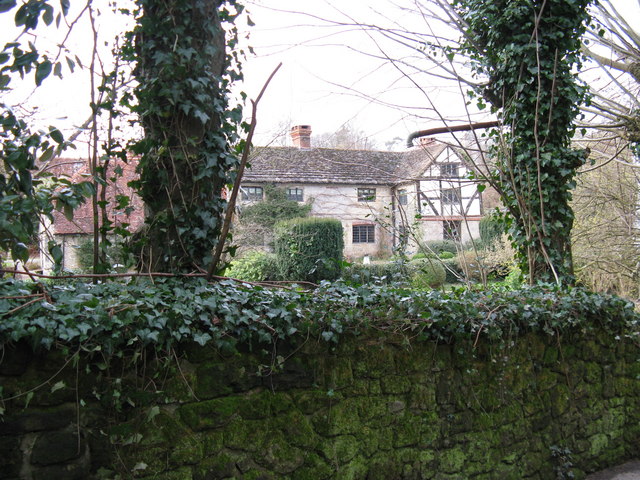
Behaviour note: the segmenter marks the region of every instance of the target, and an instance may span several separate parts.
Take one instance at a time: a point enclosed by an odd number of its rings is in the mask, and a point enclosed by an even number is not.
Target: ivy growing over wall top
[[[0,285],[0,345],[27,340],[35,348],[66,348],[80,346],[87,351],[98,351],[107,355],[138,348],[153,347],[166,350],[179,342],[195,342],[202,345],[212,344],[224,351],[233,351],[241,345],[256,348],[269,346],[283,340],[294,342],[310,338],[339,343],[341,335],[354,335],[368,327],[404,337],[406,341],[477,341],[481,336],[498,343],[526,331],[543,331],[551,335],[573,329],[580,331],[603,327],[620,335],[637,333],[640,321],[631,303],[617,297],[592,293],[579,288],[563,290],[553,287],[534,287],[517,290],[500,289],[484,291],[469,290],[414,292],[401,288],[380,285],[348,286],[340,282],[325,283],[313,291],[270,289],[227,281],[213,284],[194,278],[172,278],[168,279],[135,279],[124,285],[118,281],[100,284],[62,283],[46,287],[39,284],[5,280]]]

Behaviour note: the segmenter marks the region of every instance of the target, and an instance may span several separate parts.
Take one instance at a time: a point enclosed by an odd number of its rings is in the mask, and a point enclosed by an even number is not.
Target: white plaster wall
[[[344,236],[344,256],[349,259],[357,259],[367,255],[374,257],[385,256],[391,254],[392,235],[384,225],[391,225],[391,217],[392,195],[390,187],[375,185],[303,185],[305,199],[313,199],[312,207],[310,215],[315,217],[334,218],[342,221]],[[366,223],[375,224],[375,243],[352,243],[352,225]],[[376,188],[376,201],[358,202],[357,189],[359,188]]]
[[[341,220],[343,228],[344,242],[344,256],[349,259],[358,259],[368,255],[374,257],[385,256],[391,254],[392,238],[389,227],[384,229],[383,225],[390,226],[392,217],[392,195],[391,188],[386,186],[364,184],[340,185],[286,183],[277,185],[282,188],[302,188],[304,203],[311,202],[312,206],[309,216],[325,218],[335,218]],[[375,243],[352,243],[352,225],[366,223],[375,224]],[[357,188],[376,188],[376,201],[358,202]],[[258,185],[252,183],[247,186]]]

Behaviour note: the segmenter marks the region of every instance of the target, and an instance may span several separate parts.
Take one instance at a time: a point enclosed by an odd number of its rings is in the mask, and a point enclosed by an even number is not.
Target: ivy
[[[135,62],[135,72],[138,82],[135,92],[137,103],[132,106],[138,114],[145,133],[144,139],[131,145],[132,150],[140,156],[139,166],[140,180],[135,184],[148,212],[145,230],[138,236],[140,264],[144,270],[181,272],[208,267],[221,230],[221,219],[226,203],[222,194],[223,188],[234,181],[234,170],[238,164],[237,154],[229,146],[238,144],[239,132],[243,126],[241,108],[229,106],[230,85],[242,77],[238,62],[243,53],[237,49],[237,31],[234,23],[244,9],[236,0],[198,1],[173,0],[166,2],[137,0],[137,25],[123,51],[125,58]]]
[[[576,172],[585,160],[586,154],[571,147],[575,119],[580,103],[585,100],[586,88],[577,82],[574,70],[580,63],[580,39],[585,30],[588,18],[587,7],[592,0],[491,0],[456,0],[453,5],[469,28],[465,31],[464,52],[470,56],[475,73],[487,81],[475,90],[481,109],[487,101],[503,123],[505,132],[493,131],[493,153],[498,169],[495,180],[507,213],[503,219],[518,256],[520,269],[529,275],[530,280],[571,284],[574,280],[570,243],[570,233],[574,216],[569,204]]]
[[[138,278],[127,283],[113,282],[94,284],[68,282],[51,286],[7,280],[0,283],[0,345],[26,340],[35,348],[81,348],[87,352],[98,351],[107,356],[148,348],[166,352],[178,343],[210,344],[225,352],[236,351],[241,345],[253,348],[268,348],[280,341],[300,342],[313,338],[335,343],[344,335],[354,335],[370,327],[414,341],[451,342],[464,339],[475,341],[481,336],[498,343],[528,331],[541,331],[553,336],[569,330],[584,331],[602,327],[620,335],[638,331],[640,323],[631,303],[617,297],[593,293],[579,288],[564,290],[554,286],[538,286],[517,290],[497,289],[485,291],[462,289],[446,292],[436,291],[416,292],[395,286],[370,285],[356,286],[325,282],[315,291],[269,289],[226,281],[210,284],[201,279],[187,277],[149,280]]]

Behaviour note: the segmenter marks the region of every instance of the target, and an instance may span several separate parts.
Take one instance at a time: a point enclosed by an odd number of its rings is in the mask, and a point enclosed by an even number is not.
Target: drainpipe
[[[407,140],[407,147],[410,148],[413,146],[413,141],[414,139],[442,133],[451,133],[461,131],[466,131],[496,127],[499,125],[499,121],[489,121],[485,122],[479,122],[468,124],[440,127],[424,130],[414,132],[410,134]]]

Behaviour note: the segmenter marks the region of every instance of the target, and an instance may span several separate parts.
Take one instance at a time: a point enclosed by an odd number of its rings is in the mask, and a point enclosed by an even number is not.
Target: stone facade
[[[436,141],[426,141],[406,153],[312,148],[309,126],[299,126],[292,129],[293,147],[269,147],[256,149],[243,179],[243,188],[246,202],[250,192],[255,193],[270,183],[291,192],[294,198],[313,202],[311,216],[336,218],[342,221],[345,234],[345,256],[352,260],[368,256],[389,256],[397,249],[403,247],[410,253],[415,252],[420,242],[448,239],[466,243],[479,237],[479,222],[484,212],[483,199],[475,184],[467,179],[471,167],[463,162],[462,157],[456,149]],[[370,200],[362,199],[367,192],[373,193]],[[302,192],[301,198],[294,196]],[[258,200],[254,195],[250,201]]]
[[[180,346],[175,351],[181,367],[153,376],[152,368],[145,373],[153,382],[127,374],[128,385],[115,386],[108,374],[85,369],[82,352],[77,367],[60,353],[44,352],[34,355],[26,345],[4,346],[0,368],[4,412],[0,424],[0,480],[58,480],[124,478],[171,480],[262,479],[513,479],[583,478],[586,474],[634,457],[640,437],[640,368],[637,345],[603,330],[557,336],[540,331],[515,338],[507,345],[488,344],[486,339],[448,344],[412,340],[410,349],[405,338],[369,331],[353,337],[343,336],[337,346],[301,339],[299,344],[278,345],[283,362],[274,364],[275,355],[247,353],[225,356],[212,348]],[[117,388],[130,400],[113,411],[105,401]],[[148,391],[132,389],[134,385],[151,385]]]

